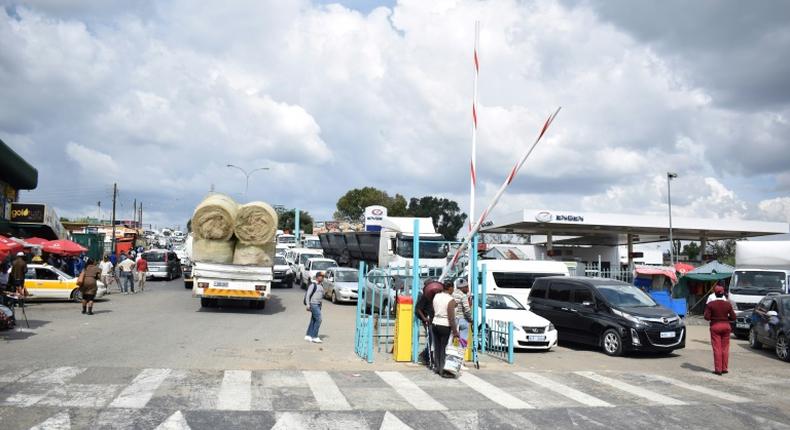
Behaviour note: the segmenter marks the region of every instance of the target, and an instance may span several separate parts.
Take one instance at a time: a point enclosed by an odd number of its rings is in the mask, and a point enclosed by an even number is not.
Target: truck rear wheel
[[[205,307],[207,308],[216,306],[216,302],[212,299],[206,298],[201,298],[201,307]]]
[[[266,301],[250,301],[249,304],[249,308],[254,309],[264,309],[265,307]]]

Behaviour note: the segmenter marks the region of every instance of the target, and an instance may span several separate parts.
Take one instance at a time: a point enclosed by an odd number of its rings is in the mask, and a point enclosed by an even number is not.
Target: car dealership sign
[[[369,206],[365,208],[365,231],[380,231],[383,218],[387,215],[387,211],[386,207],[375,205],[373,206]]]
[[[584,217],[580,215],[568,214],[553,214],[548,211],[539,211],[535,216],[536,221],[543,223],[548,223],[554,221],[566,222],[583,223],[584,221]]]

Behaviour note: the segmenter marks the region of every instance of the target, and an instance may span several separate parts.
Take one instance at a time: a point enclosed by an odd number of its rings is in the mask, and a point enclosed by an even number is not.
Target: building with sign
[[[548,258],[567,261],[578,261],[603,269],[627,266],[646,261],[660,242],[668,242],[669,221],[667,216],[602,213],[590,213],[575,211],[543,210],[525,209],[516,213],[493,219],[480,233],[525,235],[530,237],[530,243],[544,248],[542,255]],[[673,239],[687,241],[699,241],[703,250],[708,242],[729,239],[741,239],[790,233],[790,224],[786,223],[742,220],[673,217],[672,223]]]
[[[22,238],[37,237],[48,239],[66,239],[67,233],[53,209],[43,204],[19,203],[19,191],[36,189],[38,182],[38,171],[0,139],[0,192],[0,234]]]

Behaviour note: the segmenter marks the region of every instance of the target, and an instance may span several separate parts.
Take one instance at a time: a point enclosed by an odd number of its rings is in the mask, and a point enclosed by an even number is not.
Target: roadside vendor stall
[[[634,270],[634,285],[646,292],[659,304],[674,311],[679,315],[685,316],[687,303],[685,299],[673,299],[672,293],[678,281],[676,272],[674,267],[670,266],[637,266]]]
[[[691,305],[688,312],[699,314],[703,313],[707,298],[712,293],[714,286],[721,281],[725,287],[725,291],[728,291],[729,285],[729,281],[733,274],[734,267],[716,261],[714,261],[691,271],[681,278],[673,292],[672,297],[677,298],[686,298]]]

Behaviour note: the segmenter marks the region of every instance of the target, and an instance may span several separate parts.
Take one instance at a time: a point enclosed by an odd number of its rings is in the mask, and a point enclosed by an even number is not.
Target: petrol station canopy
[[[611,246],[626,245],[630,244],[661,242],[667,241],[669,232],[669,215],[640,215],[533,209],[525,209],[518,212],[491,220],[480,232],[485,233],[515,234],[545,236],[548,243],[556,245],[596,245]],[[678,217],[672,216],[673,240],[714,241],[728,239],[737,239],[790,233],[790,224],[786,223],[727,219],[713,219]],[[533,238],[533,243],[540,242],[537,238]]]

